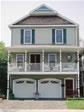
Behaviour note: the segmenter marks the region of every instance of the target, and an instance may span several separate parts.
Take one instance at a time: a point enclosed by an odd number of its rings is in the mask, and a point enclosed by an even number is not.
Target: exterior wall
[[[75,63],[76,57],[77,59],[77,55],[78,54],[74,53],[69,52],[71,53],[67,53],[65,52],[66,53],[62,52],[62,62],[67,63],[68,63],[66,59],[67,55],[70,54],[72,57],[72,61],[70,62]],[[60,58],[59,60],[60,56],[59,52],[54,53],[56,52],[52,52],[48,53],[50,52],[45,52],[44,55],[44,62],[47,63],[48,63],[48,54],[56,54],[56,62],[59,63],[60,62]],[[11,63],[16,63],[16,54],[24,54],[24,58],[25,58],[25,54],[23,53],[12,53],[12,58]],[[31,54],[31,53],[27,53],[27,61],[29,64],[29,54]],[[42,61],[42,54],[40,52],[41,58]],[[32,54],[33,54],[34,53],[32,53]]]
[[[23,75],[18,76],[20,75],[12,75],[11,78],[12,76],[11,81],[11,85],[10,83],[11,87],[12,90],[13,86],[13,80],[21,78],[28,78],[37,80],[41,79],[50,78],[54,78],[62,80],[63,85],[64,83],[64,79],[67,78],[74,78],[74,89],[76,89],[76,76],[74,75],[40,75],[42,76],[38,75],[28,75],[28,76],[23,74]],[[62,97],[63,99],[65,95],[64,94],[64,87],[62,87]]]
[[[35,29],[35,44],[52,44],[52,31],[53,27],[51,28],[32,28],[31,29]],[[67,37],[66,35],[67,39],[67,44],[65,45],[69,45],[74,46],[76,45],[76,38],[77,38],[79,41],[78,37],[79,39],[79,36],[76,37],[76,32],[76,28],[74,27],[70,28],[66,28],[67,30]],[[12,28],[12,33],[11,31],[12,35],[11,40],[12,38],[11,43],[12,46],[16,45],[20,45],[21,44],[20,41],[20,32],[21,28]],[[64,27],[63,27],[59,29],[64,29]],[[23,28],[26,29],[30,29],[30,28]],[[79,42],[77,41],[77,46]],[[58,27],[55,28],[58,29]]]

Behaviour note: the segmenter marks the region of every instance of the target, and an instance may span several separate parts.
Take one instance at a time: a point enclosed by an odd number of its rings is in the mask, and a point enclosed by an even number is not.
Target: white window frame
[[[32,30],[28,29],[25,29],[24,32],[24,44],[32,44]],[[30,43],[25,42],[25,31],[30,31],[31,38],[30,39]]]
[[[63,44],[63,29],[56,29],[55,32],[55,43],[58,44]],[[61,30],[62,32],[62,42],[57,42],[56,40],[57,36],[56,38],[56,32],[57,30]]]
[[[56,54],[48,54],[48,66],[50,64],[49,60],[49,56],[52,55],[56,56],[55,57],[55,65],[57,61],[57,59]]]
[[[16,54],[16,67],[18,63],[17,62],[17,57],[18,55],[22,55],[23,57],[23,64],[24,62],[24,54]]]

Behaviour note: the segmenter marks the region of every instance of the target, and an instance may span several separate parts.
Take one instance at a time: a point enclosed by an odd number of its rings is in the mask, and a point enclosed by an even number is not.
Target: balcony
[[[60,66],[60,63],[55,63],[57,64],[54,63],[50,64],[46,63],[42,64],[43,63],[25,63],[27,64],[23,63],[18,64],[14,63],[10,63],[8,68],[9,72],[77,72],[78,71],[77,67],[77,63],[62,63]]]

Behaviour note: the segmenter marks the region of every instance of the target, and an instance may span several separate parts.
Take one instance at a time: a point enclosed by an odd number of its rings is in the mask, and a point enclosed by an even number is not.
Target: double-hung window
[[[24,30],[24,44],[31,44],[32,42],[32,30]]]
[[[55,37],[55,43],[58,44],[63,44],[63,30],[61,29],[56,29],[55,32],[56,36]]]
[[[56,55],[54,54],[49,54],[48,57],[48,62],[51,70],[52,68],[53,70],[54,65],[55,67],[56,59]]]
[[[18,68],[20,65],[21,67],[25,65],[23,65],[24,61],[24,55],[22,54],[17,54],[16,56],[17,64]]]

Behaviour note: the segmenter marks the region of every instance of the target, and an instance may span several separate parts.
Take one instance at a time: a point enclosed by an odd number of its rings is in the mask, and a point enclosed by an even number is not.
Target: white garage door
[[[36,81],[32,79],[17,79],[13,81],[13,92],[16,98],[34,98],[34,96],[36,89]]]
[[[62,98],[62,92],[61,88],[62,90],[61,84],[61,80],[55,79],[41,79],[43,80],[39,80],[38,85],[38,89],[40,96],[38,97],[43,98]]]

